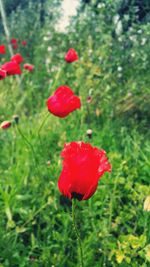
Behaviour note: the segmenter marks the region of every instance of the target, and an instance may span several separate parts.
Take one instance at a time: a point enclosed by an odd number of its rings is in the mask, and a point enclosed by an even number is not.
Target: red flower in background
[[[9,61],[11,62],[7,62],[1,66],[1,69],[5,71],[7,72],[5,73],[9,76],[10,75],[16,75],[16,74],[20,75],[22,72],[20,68],[19,64],[18,64],[14,61]]]
[[[88,102],[86,103],[91,103],[92,99],[91,95],[90,97],[89,95],[86,100]]]
[[[6,49],[5,45],[0,45],[0,54],[5,54],[6,53]]]
[[[25,64],[24,64],[23,68],[29,71],[30,72],[32,72],[34,69],[34,65],[27,63]]]
[[[6,71],[0,69],[0,80],[4,79],[6,76]]]
[[[72,48],[70,48],[66,54],[65,56],[65,60],[69,63],[73,62],[77,60],[78,60],[78,55],[76,51]]]
[[[74,92],[68,87],[64,85],[65,86],[61,86],[58,88],[56,90],[52,96],[48,98],[47,103],[48,110],[54,115],[63,118],[67,116],[67,115],[75,110],[80,108],[81,106],[80,98],[74,94]]]
[[[16,43],[17,44],[12,44],[12,48],[15,49],[19,48],[18,47],[18,44]]]
[[[92,147],[91,144],[82,142],[72,142],[65,145],[63,151],[60,153],[63,158],[63,168],[58,181],[58,187],[61,193],[65,196],[71,199],[76,198],[79,200],[85,200],[90,198],[95,192],[98,186],[98,182],[102,175],[106,172],[111,172],[111,166],[106,156],[106,152],[95,147]]]
[[[17,63],[18,64],[22,63],[24,60],[21,54],[17,53],[17,54],[11,57],[11,61],[13,61]]]
[[[0,125],[1,130],[2,129],[6,129],[10,127],[11,126],[11,122],[9,121],[3,121]]]
[[[11,44],[17,44],[18,41],[16,40],[18,39],[12,38],[10,41]]]
[[[28,43],[24,40],[20,43],[24,46],[28,45],[26,44]]]

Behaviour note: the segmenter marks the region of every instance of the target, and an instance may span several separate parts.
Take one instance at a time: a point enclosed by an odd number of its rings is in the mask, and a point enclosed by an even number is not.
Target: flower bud
[[[13,115],[13,120],[17,125],[19,122],[19,116],[17,115]]]
[[[88,129],[86,133],[87,133],[87,135],[91,140],[92,136],[92,130],[90,129]]]
[[[11,121],[3,121],[0,125],[1,130],[2,129],[6,129],[10,127],[11,125]]]
[[[86,103],[91,103],[92,99],[91,95],[90,97],[89,95],[86,100],[88,102]]]

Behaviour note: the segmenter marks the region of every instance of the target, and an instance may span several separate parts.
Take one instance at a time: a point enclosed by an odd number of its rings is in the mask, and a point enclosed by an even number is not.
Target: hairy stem
[[[79,266],[84,267],[83,252],[81,240],[79,232],[76,224],[75,209],[75,199],[72,199],[72,217],[74,229],[76,234],[79,246],[80,255],[81,265]]]

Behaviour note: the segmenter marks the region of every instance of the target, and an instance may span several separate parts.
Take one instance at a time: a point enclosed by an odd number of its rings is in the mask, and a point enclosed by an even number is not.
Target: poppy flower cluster
[[[17,49],[18,47],[18,40],[14,38],[12,38],[10,42],[12,46],[13,49]]]
[[[12,61],[4,63],[1,67],[1,70],[5,71],[7,76],[14,75],[20,75],[22,73],[21,69],[19,65],[16,61]]]
[[[24,59],[20,53],[18,53],[12,56],[10,61],[6,62],[2,65],[0,67],[0,80],[1,80],[7,77],[5,76],[16,75],[21,75],[22,73],[22,71],[20,66]],[[31,72],[34,70],[34,65],[27,63],[23,65],[23,68]],[[2,44],[0,47],[0,52],[2,52],[2,54],[5,50],[5,48]],[[17,39],[11,39],[11,43],[16,45]]]
[[[95,192],[98,186],[98,182],[105,172],[111,172],[111,165],[108,160],[105,151],[91,146],[91,144],[82,142],[72,142],[65,145],[63,150],[61,153],[62,159],[63,157],[62,170],[58,182],[58,187],[61,193],[65,196],[71,199],[76,198],[79,200],[86,200],[90,198]],[[67,116],[72,112],[81,107],[80,98],[74,94],[74,92],[68,86],[64,85],[57,88],[53,95],[49,97],[47,101],[47,105],[49,112],[58,117],[63,118]],[[68,50],[65,56],[66,62],[70,63],[78,60],[78,55],[76,51],[72,48]],[[87,135],[90,139],[92,136],[92,131],[90,128],[87,132]],[[91,96],[87,98],[87,102],[90,103],[92,99]]]
[[[14,38],[13,37],[10,41],[11,44],[13,49],[15,50],[16,49],[19,47],[19,43],[18,39]],[[27,44],[27,42],[28,41],[25,40],[21,41],[21,45],[24,46],[28,45]]]
[[[34,65],[27,63],[25,64],[24,64],[23,68],[26,70],[30,71],[28,72],[33,72],[34,68]]]

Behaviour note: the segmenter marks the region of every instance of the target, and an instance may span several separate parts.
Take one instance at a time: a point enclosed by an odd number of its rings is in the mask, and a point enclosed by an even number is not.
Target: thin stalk
[[[75,209],[75,199],[72,199],[72,217],[74,229],[76,234],[79,246],[80,255],[81,265],[79,266],[84,267],[83,252],[81,240],[79,232],[76,224]]]
[[[0,10],[2,21],[2,22],[4,29],[6,37],[8,44],[9,51],[11,56],[13,56],[13,52],[12,48],[10,44],[10,33],[7,25],[7,21],[5,12],[3,2],[4,1],[0,0]]]
[[[43,120],[38,130],[37,135],[40,136],[40,133],[49,115],[48,111],[46,114],[46,115]]]
[[[2,20],[2,22],[4,29],[5,34],[8,45],[8,47],[11,57],[14,55],[10,42],[10,35],[9,28],[8,28],[6,15],[3,3],[3,0],[0,0],[0,12]],[[19,85],[21,84],[21,80],[17,75],[16,77],[17,81]]]
[[[39,213],[49,205],[48,201],[47,203],[44,204],[36,211],[35,212],[32,216],[32,218],[28,219],[21,227],[23,228],[24,227],[32,221]]]
[[[56,88],[57,83],[63,72],[64,68],[65,65],[61,65],[63,66],[57,71],[54,82],[53,81],[52,85],[49,86],[49,91],[51,88],[56,89],[55,86]]]
[[[37,167],[37,172],[39,173],[37,162],[36,158],[36,154],[34,150],[33,146],[27,138],[22,132],[18,125],[16,126],[19,133],[24,140],[27,145],[29,146],[32,152],[35,163],[36,169]]]

